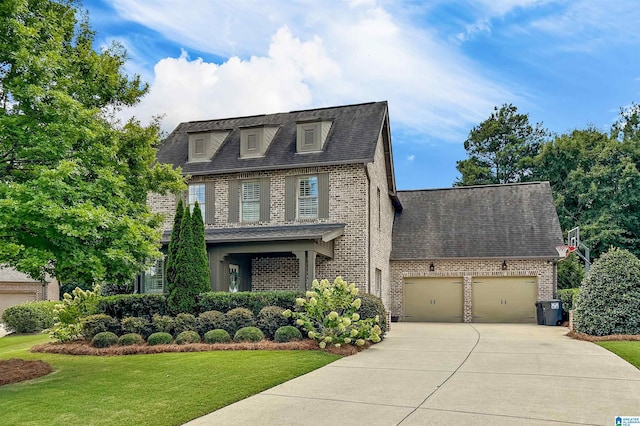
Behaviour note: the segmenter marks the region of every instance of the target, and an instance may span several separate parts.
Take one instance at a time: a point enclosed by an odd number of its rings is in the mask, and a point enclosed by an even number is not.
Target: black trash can
[[[544,325],[545,323],[543,307],[543,302],[538,300],[535,304],[536,308],[536,312],[537,324],[540,325]]]
[[[551,299],[553,300],[543,301],[542,303],[542,307],[544,319],[544,325],[551,326],[562,325],[562,301],[558,299]],[[540,324],[539,319],[537,324]]]

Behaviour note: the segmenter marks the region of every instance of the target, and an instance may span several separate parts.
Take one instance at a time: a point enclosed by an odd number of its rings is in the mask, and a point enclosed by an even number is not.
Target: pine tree
[[[166,261],[166,280],[170,287],[175,281],[175,263],[178,243],[180,238],[180,228],[184,212],[184,208],[181,196],[178,201],[174,218],[174,222],[170,239]]]
[[[196,200],[192,214],[191,221],[194,242],[193,247],[193,262],[197,269],[198,279],[193,284],[198,290],[199,293],[211,291],[210,280],[210,272],[206,247],[204,228],[201,209],[197,201]]]
[[[180,233],[180,237],[177,246],[174,266],[175,270],[175,275],[174,282],[169,284],[169,294],[167,301],[170,310],[174,313],[192,313],[194,309],[196,301],[196,296],[200,293],[194,284],[198,281],[198,271],[193,258],[193,248],[194,244],[193,231],[191,223],[191,216],[188,211],[185,211],[181,220]]]

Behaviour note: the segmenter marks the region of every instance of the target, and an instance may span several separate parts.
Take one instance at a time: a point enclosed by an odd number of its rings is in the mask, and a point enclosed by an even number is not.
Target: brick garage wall
[[[3,294],[14,293],[27,293],[35,295],[35,300],[46,300],[44,292],[44,288],[41,283],[37,282],[19,282],[21,283],[4,282],[0,281],[0,298]]]
[[[502,270],[503,259],[475,260],[458,259],[460,260],[421,260],[415,261],[391,260],[391,311],[393,316],[403,317],[403,281],[405,277],[463,277],[464,305],[464,322],[472,322],[472,282],[474,277],[532,276],[537,278],[538,290],[538,299],[543,300],[552,298],[554,294],[554,266],[545,260],[507,260],[508,270]],[[434,262],[435,271],[429,271],[429,265]]]

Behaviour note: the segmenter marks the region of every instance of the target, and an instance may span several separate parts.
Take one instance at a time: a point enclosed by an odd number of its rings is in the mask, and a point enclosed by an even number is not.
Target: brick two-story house
[[[553,295],[557,244],[563,243],[548,184],[494,186],[492,190],[459,189],[432,191],[398,193],[395,184],[387,102],[371,103],[255,116],[180,123],[158,149],[157,160],[181,167],[184,174],[189,176],[188,189],[182,196],[190,206],[197,200],[202,208],[211,274],[211,289],[217,291],[305,290],[314,277],[331,279],[339,275],[366,292],[380,296],[392,315],[409,320],[480,321],[531,321],[535,312],[533,305],[512,316],[473,311],[474,277],[506,277],[501,283],[488,285],[498,292],[510,281],[523,304]],[[483,219],[495,210],[498,218],[509,217],[509,223],[529,233],[533,228],[540,243],[523,247],[501,243],[507,238],[498,236],[490,240],[502,248],[494,250],[461,250],[479,238],[505,231],[492,220],[441,221],[434,225],[434,218],[476,216],[481,210]],[[431,245],[453,225],[459,226],[458,231],[479,227],[485,230],[458,241],[453,251],[431,250],[419,242],[432,234]],[[163,243],[168,243],[177,197],[152,194],[147,199],[153,211],[167,213]],[[163,291],[162,264],[150,269],[140,284],[140,292]],[[436,315],[415,314],[434,310],[425,300],[458,299]],[[464,209],[465,203],[487,199],[489,193],[499,209],[481,202],[476,209]],[[533,221],[528,213],[530,207],[541,214]],[[392,237],[409,233],[412,238]],[[528,235],[511,236],[523,239]]]

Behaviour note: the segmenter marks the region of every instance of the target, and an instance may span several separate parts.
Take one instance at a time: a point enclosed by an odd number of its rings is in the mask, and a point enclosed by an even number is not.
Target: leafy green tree
[[[589,128],[561,135],[543,145],[539,155],[536,159],[536,178],[549,181],[553,189],[557,210],[562,228],[567,230],[580,225],[582,241],[592,250],[592,257],[596,257],[611,246],[625,248],[636,254],[640,254],[640,140],[628,125],[626,132],[618,131],[615,126],[611,135]]]
[[[585,275],[584,268],[579,264],[578,256],[574,253],[572,253],[564,260],[558,263],[557,276],[557,288],[562,289],[579,288]]]
[[[528,114],[519,114],[516,107],[511,104],[504,104],[501,108],[496,107],[489,118],[471,130],[464,146],[469,158],[457,162],[457,168],[462,177],[455,182],[455,186],[461,186],[510,183],[530,180],[533,173],[533,159],[538,153],[541,144],[547,136],[547,132],[540,123],[533,126],[529,123]]]
[[[194,284],[198,289],[200,294],[211,290],[210,279],[210,271],[207,253],[204,228],[204,224],[200,207],[198,202],[196,200],[192,213],[191,222],[193,233],[194,244],[193,245],[193,261],[197,269],[198,278]]]
[[[129,77],[123,70],[126,54],[121,46],[114,44],[97,52],[92,48],[94,36],[87,19],[76,10],[76,2],[69,0],[8,0],[0,3],[0,264],[10,265],[36,279],[44,279],[46,273],[54,276],[61,282],[127,282],[146,265],[146,261],[158,255],[160,215],[150,213],[146,205],[147,192],[177,192],[184,187],[179,171],[155,162],[155,148],[159,142],[159,126],[157,121],[146,127],[133,119],[125,123],[116,122],[113,113],[122,107],[136,104],[147,89],[138,76]]]
[[[180,232],[181,224],[185,210],[181,196],[178,200],[174,218],[173,226],[168,247],[168,251],[166,259],[166,279],[168,283],[172,283],[175,281],[176,269],[175,265],[178,245],[180,238]]]

